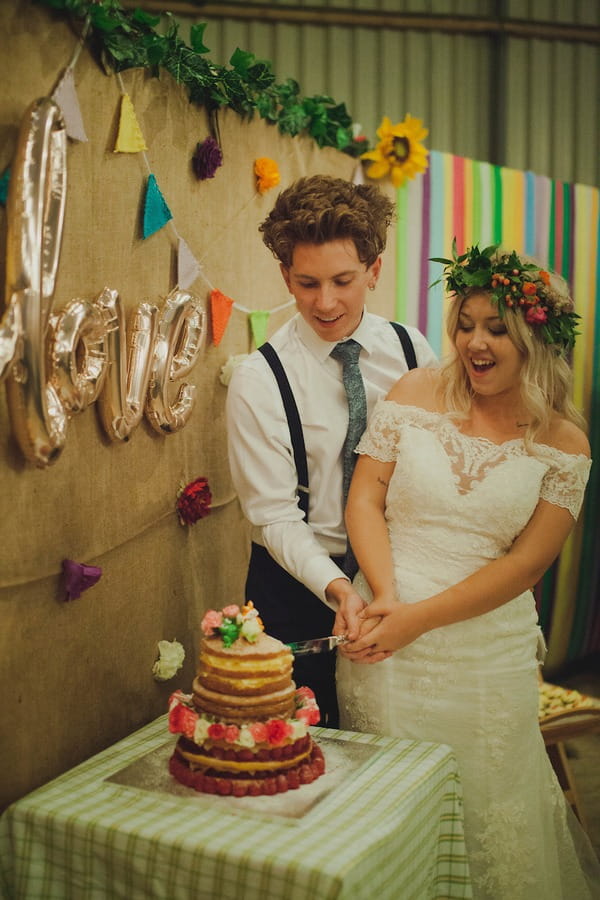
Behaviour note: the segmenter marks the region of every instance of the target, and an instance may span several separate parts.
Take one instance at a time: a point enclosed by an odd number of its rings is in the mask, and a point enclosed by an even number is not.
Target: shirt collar
[[[315,357],[322,363],[330,354],[336,342],[322,340],[298,312],[297,316],[296,325],[300,339]],[[369,355],[373,349],[374,340],[369,321],[369,316],[365,306],[361,321],[350,337],[357,341]]]

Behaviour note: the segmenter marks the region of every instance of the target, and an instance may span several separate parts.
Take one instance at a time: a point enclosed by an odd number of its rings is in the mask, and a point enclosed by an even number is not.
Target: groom
[[[342,179],[319,175],[300,179],[282,193],[260,228],[264,242],[278,260],[285,284],[297,303],[297,314],[234,370],[227,397],[228,450],[232,477],[244,514],[252,525],[252,551],[246,585],[246,600],[253,600],[269,633],[287,643],[331,635],[337,615],[337,630],[353,635],[358,632],[357,614],[365,605],[351,583],[355,568],[344,528],[343,505],[355,457],[353,450],[375,404],[410,366],[436,366],[435,354],[417,328],[405,328],[366,311],[366,291],[374,289],[380,273],[388,229],[393,216],[393,204],[374,185],[355,185]],[[295,658],[295,682],[314,689],[324,726],[338,727],[334,652]]]

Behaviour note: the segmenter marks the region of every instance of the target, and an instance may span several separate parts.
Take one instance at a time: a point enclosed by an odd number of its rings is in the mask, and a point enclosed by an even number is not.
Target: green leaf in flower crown
[[[200,23],[196,24],[193,24],[190,29],[190,41],[192,49],[197,53],[204,54],[209,52],[209,48],[204,43],[204,32],[208,23]]]

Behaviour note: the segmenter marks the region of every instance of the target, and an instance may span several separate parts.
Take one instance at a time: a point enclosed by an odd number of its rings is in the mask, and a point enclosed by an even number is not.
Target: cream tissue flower
[[[221,368],[219,378],[220,382],[227,388],[229,385],[234,369],[250,355],[246,353],[231,355]]]
[[[165,681],[171,679],[181,667],[185,656],[185,652],[183,646],[176,640],[170,641],[162,640],[158,642],[159,657],[153,665],[152,670],[155,680],[160,681]]]

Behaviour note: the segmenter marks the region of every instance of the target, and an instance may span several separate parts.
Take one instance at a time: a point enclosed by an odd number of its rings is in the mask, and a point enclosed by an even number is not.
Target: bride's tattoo
[[[389,486],[387,481],[378,476],[376,480],[377,480],[377,482],[381,484],[387,488]]]

